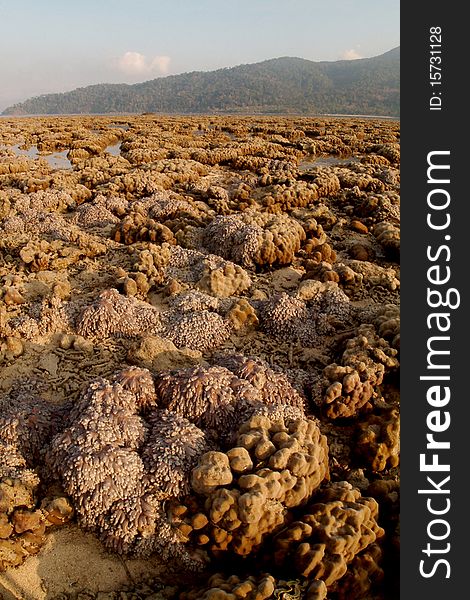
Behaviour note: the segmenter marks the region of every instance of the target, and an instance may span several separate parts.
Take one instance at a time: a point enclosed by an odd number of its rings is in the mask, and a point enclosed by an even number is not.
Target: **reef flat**
[[[170,116],[150,115],[0,118],[0,580],[7,598],[61,599],[204,598],[297,598],[341,600],[395,598],[398,592],[399,546],[400,122],[373,118]],[[78,574],[72,590],[68,575],[50,568],[21,597],[21,571],[33,560],[38,573],[54,547],[60,555],[60,543],[94,548],[93,560],[125,565],[124,577],[87,578]]]

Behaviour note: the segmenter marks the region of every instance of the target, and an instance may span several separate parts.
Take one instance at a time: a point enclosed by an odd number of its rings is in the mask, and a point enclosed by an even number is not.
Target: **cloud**
[[[138,52],[128,51],[118,59],[118,67],[120,70],[128,75],[136,75],[156,73],[166,74],[169,69],[169,65],[171,60],[169,56],[156,56],[151,59],[149,59],[144,55]]]
[[[346,50],[341,54],[340,58],[344,60],[353,60],[362,58],[362,56],[354,49],[349,49],[347,50]]]

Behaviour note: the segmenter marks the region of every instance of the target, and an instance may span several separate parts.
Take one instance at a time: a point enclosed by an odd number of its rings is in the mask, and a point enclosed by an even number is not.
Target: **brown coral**
[[[277,567],[292,565],[297,573],[311,579],[323,580],[328,588],[346,573],[349,563],[362,551],[384,535],[383,529],[377,524],[378,506],[374,499],[361,497],[360,492],[344,481],[333,484],[317,494],[310,505],[305,510],[300,520],[294,522],[275,536],[273,547],[273,559]]]
[[[374,226],[373,233],[377,240],[384,249],[387,256],[398,263],[400,254],[400,231],[398,227],[388,222],[380,222]]]
[[[240,216],[218,216],[205,228],[203,239],[204,246],[210,251],[245,267],[259,265],[290,264],[305,238],[305,231],[297,221],[285,215],[273,215],[251,212],[247,212]]]
[[[278,529],[284,522],[288,509],[305,503],[328,474],[327,445],[315,422],[303,419],[292,421],[257,415],[240,427],[234,446],[227,453],[211,452],[202,456],[192,473],[192,487],[202,497],[195,510],[206,515],[208,522],[205,527],[191,533],[190,538],[195,544],[206,545],[216,555],[229,551],[244,556],[258,549],[266,535]],[[191,516],[191,512],[185,515],[185,521]]]
[[[398,466],[399,462],[400,446],[400,423],[398,410],[394,409],[387,409],[376,415],[370,415],[366,421],[358,423],[358,433],[355,448],[356,455],[360,458],[366,461],[367,465],[375,472],[382,471],[387,468],[392,468]]]
[[[370,401],[378,394],[378,387],[382,382],[386,370],[392,370],[397,368],[399,363],[396,357],[397,351],[391,348],[387,342],[375,334],[375,328],[371,325],[363,325],[359,327],[357,336],[348,340],[340,365],[334,363],[326,367],[323,372],[325,390],[322,401],[326,415],[331,418],[348,417],[355,415],[358,411],[370,408]]]
[[[236,575],[232,575],[228,577],[221,573],[216,573],[208,579],[206,586],[193,589],[189,591],[180,593],[179,600],[228,600],[234,598],[244,598],[248,600],[263,600],[272,597],[276,584],[274,577],[268,574],[262,574],[258,576],[241,577]]]

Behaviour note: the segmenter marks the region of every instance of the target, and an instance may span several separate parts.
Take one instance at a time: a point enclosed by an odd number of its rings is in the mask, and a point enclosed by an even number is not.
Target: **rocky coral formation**
[[[189,568],[195,568],[195,563],[181,546],[177,533],[172,531],[164,516],[162,501],[185,484],[185,474],[200,453],[206,450],[203,433],[184,419],[155,409],[155,395],[145,371],[134,369],[118,373],[113,384],[103,379],[91,383],[87,391],[70,415],[70,426],[52,439],[47,462],[50,473],[58,478],[73,501],[80,524],[97,532],[108,547],[118,552],[132,552],[142,555],[157,550],[165,558],[179,559]],[[146,421],[139,415],[139,410],[149,414]]]
[[[397,351],[375,333],[375,328],[371,325],[361,325],[358,330],[358,335],[347,342],[341,360],[341,364],[333,363],[324,369],[324,386],[327,386],[321,401],[326,415],[330,418],[347,417],[353,416],[362,410],[366,410],[371,407],[370,402],[378,394],[378,387],[382,382],[386,370],[396,369],[399,365],[396,355]]]
[[[355,447],[355,451],[358,457],[366,462],[367,466],[374,472],[382,471],[388,467],[391,468],[398,466],[399,462],[400,446],[400,423],[398,409],[387,409],[376,415],[369,415],[366,421],[358,423],[358,433]]]
[[[333,333],[336,326],[343,326],[349,321],[350,313],[349,299],[334,281],[322,282],[311,280],[305,280],[299,287],[296,295],[292,296],[285,293],[275,294],[269,300],[259,303],[260,325],[262,330],[278,339],[289,340],[294,342],[299,341],[303,346],[310,347],[317,345],[321,337]]]
[[[193,589],[187,592],[183,592],[179,594],[179,600],[211,600],[222,599],[227,600],[231,598],[244,598],[248,600],[264,600],[272,597],[276,586],[275,578],[270,575],[251,576],[244,578],[234,575],[227,577],[220,573],[216,573],[210,577],[205,587]]]
[[[320,432],[315,421],[302,419],[294,420],[256,415],[240,427],[234,445],[227,452],[213,451],[202,455],[192,472],[191,481],[192,489],[201,497],[195,508],[178,505],[172,514],[175,521],[182,515],[185,523],[193,522],[195,510],[205,516],[202,527],[188,527],[189,539],[199,546],[207,547],[215,557],[230,551],[243,557],[259,549],[266,535],[279,529],[285,521],[288,509],[304,504],[328,475],[328,453],[326,439]]]
[[[305,231],[299,223],[286,215],[272,215],[254,212],[250,213],[246,212],[241,216],[218,216],[204,229],[203,242],[206,249],[243,266],[248,267],[279,264],[289,264],[300,249],[302,241],[306,238]]]
[[[255,412],[266,412],[268,408],[280,406],[291,407],[290,414],[301,418],[304,413],[304,399],[292,387],[285,376],[272,370],[264,362],[235,355],[223,355],[217,360],[219,364],[209,368],[199,367],[159,374],[155,377],[159,405],[186,417],[197,425],[214,433],[218,438],[223,438],[235,431],[240,421],[251,416]]]
[[[378,504],[373,498],[362,497],[359,491],[346,482],[339,482],[322,489],[307,507],[299,520],[292,523],[274,537],[272,555],[275,564],[279,569],[287,565],[302,576],[323,581],[328,588],[346,574],[349,565],[357,555],[383,537],[385,531],[377,524]]]
[[[28,557],[37,554],[46,541],[46,531],[54,526],[63,525],[70,521],[73,516],[73,508],[66,497],[60,496],[44,499],[39,506],[37,485],[31,482],[28,477],[10,477],[0,476],[0,572],[10,567],[16,567],[23,563]],[[0,472],[3,471],[3,460],[0,460]],[[6,446],[5,450],[10,451]]]
[[[115,288],[103,291],[96,301],[84,310],[78,321],[77,332],[85,337],[96,336],[102,337],[113,336],[133,336],[141,334],[157,334],[163,329],[158,311],[149,305],[136,299],[123,297]]]
[[[373,234],[384,249],[388,257],[397,262],[398,262],[400,254],[400,229],[391,223],[385,222],[381,222],[373,227]]]
[[[38,492],[40,480],[35,468],[41,460],[45,445],[58,430],[65,415],[63,408],[52,405],[39,397],[28,397],[21,389],[0,401],[0,571],[18,566],[29,556],[37,554],[46,540],[46,529],[54,525],[64,524],[73,517],[73,509],[66,497],[44,500],[40,507],[40,497]]]

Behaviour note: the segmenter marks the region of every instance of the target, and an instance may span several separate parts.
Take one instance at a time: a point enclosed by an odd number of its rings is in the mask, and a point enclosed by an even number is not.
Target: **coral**
[[[338,168],[336,172],[342,188],[351,188],[356,187],[367,192],[371,192],[380,193],[385,191],[385,185],[381,180],[374,177],[368,171],[367,167],[359,164],[354,166],[350,165],[348,169]]]
[[[358,423],[357,428],[357,440],[355,446],[356,455],[361,459],[365,460],[368,466],[375,472],[382,471],[387,468],[392,468],[398,466],[399,462],[400,446],[400,429],[399,412],[395,409],[387,409],[378,414],[369,415],[366,421]]]
[[[171,261],[172,255],[171,246],[167,243],[160,245],[148,243],[145,248],[138,253],[138,257],[134,265],[134,269],[140,274],[144,275],[149,287],[163,284],[167,277],[167,267]]]
[[[259,312],[261,329],[270,335],[280,339],[288,339],[294,341],[298,340],[303,344],[314,345],[318,339],[314,322],[306,304],[302,299],[291,296],[283,292],[284,293],[274,295],[270,300],[264,302]]]
[[[393,348],[400,349],[400,308],[393,304],[387,304],[380,308],[373,320],[374,325],[377,327],[378,334],[389,342]]]
[[[380,222],[374,226],[373,233],[377,240],[384,249],[387,256],[391,259],[398,262],[400,255],[400,231],[398,227],[388,222]]]
[[[226,315],[234,330],[238,332],[243,331],[245,332],[254,329],[258,326],[259,322],[255,309],[251,305],[245,298],[241,298],[234,303]]]
[[[275,372],[260,360],[248,359],[238,355],[222,355],[216,359],[218,364],[211,367],[198,367],[165,373],[156,375],[155,382],[159,405],[187,418],[203,429],[210,431],[221,439],[235,431],[241,419],[248,418],[255,413],[271,413],[280,406],[280,416],[287,415],[286,408],[292,408],[291,414],[298,418],[304,415],[305,399],[293,389],[284,374]]]
[[[38,487],[40,480],[34,468],[40,459],[52,435],[58,431],[66,412],[63,407],[58,407],[50,404],[38,397],[27,397],[20,391],[16,396],[12,395],[2,400],[0,409],[0,571],[20,565],[28,556],[37,554],[46,539],[46,527],[65,523],[71,519],[73,510],[67,499],[62,497],[53,505],[46,504],[39,509]],[[59,502],[62,508],[61,519],[57,519],[57,506]]]
[[[299,341],[303,345],[309,347],[315,346],[323,335],[333,333],[337,324],[344,324],[348,322],[350,314],[349,298],[338,286],[335,282],[320,282],[312,280],[306,280],[300,284],[296,296],[292,296],[285,293],[275,294],[268,300],[260,303],[259,311],[260,319],[260,326],[262,330],[280,340]]]
[[[389,160],[393,164],[399,164],[400,160],[400,147],[398,143],[382,143],[374,145],[370,148],[371,152],[374,152],[380,156],[382,156]]]
[[[196,463],[198,457],[207,451],[209,447],[203,431],[184,418],[171,411],[165,410],[153,411],[148,420],[150,430],[142,450],[141,455],[145,470],[145,482],[151,487],[156,486],[163,497],[179,497],[190,492],[189,480],[191,472]]]
[[[373,544],[384,535],[384,530],[377,524],[378,504],[373,498],[362,497],[359,491],[346,482],[338,482],[318,492],[304,511],[300,519],[293,522],[274,536],[271,559],[278,568],[293,568],[298,574],[311,579],[322,580],[328,588],[346,574],[348,566],[359,553]]]
[[[225,298],[240,294],[248,289],[251,285],[251,280],[247,272],[241,267],[230,262],[225,262],[220,266],[212,267],[208,261],[206,261],[206,267],[201,278],[197,284],[200,289],[220,298]]]
[[[0,509],[0,540],[23,556],[27,543],[17,542],[25,534],[35,552],[51,523],[57,526],[71,518],[74,506],[79,525],[95,533],[111,552],[145,557],[154,553],[165,562],[165,569],[199,570],[209,560],[209,572],[230,571],[192,596],[263,596],[253,575],[268,570],[276,578],[271,596],[315,599],[368,596],[381,599],[387,591],[379,586],[382,567],[390,585],[399,553],[398,394],[400,224],[399,122],[381,119],[209,115],[155,115],[8,118],[0,120],[0,490],[12,488],[19,500],[5,517]],[[321,518],[342,529],[338,543],[352,530],[352,543],[357,544],[354,510],[343,505],[361,498],[327,497],[327,465],[334,480],[345,479],[380,504],[380,523],[386,530],[383,565],[375,541],[347,560],[347,572],[327,586],[324,580],[294,573],[292,561],[273,571],[261,561],[275,537],[304,516],[306,504],[344,503]],[[56,169],[46,152],[67,154],[71,164]],[[334,556],[330,565],[336,579],[346,562]],[[45,528],[41,539],[26,527]],[[335,554],[331,544],[320,565]],[[354,518],[343,526],[343,509]]]
[[[357,336],[348,340],[339,365],[334,362],[323,370],[325,392],[320,401],[326,414],[329,418],[350,417],[370,407],[370,402],[377,394],[378,388],[382,382],[386,370],[392,370],[397,368],[399,363],[396,357],[397,351],[389,346],[388,342],[378,336],[375,332],[375,328],[371,325],[361,325],[358,329]]]
[[[66,409],[48,402],[37,396],[27,397],[20,390],[20,394],[7,396],[0,404],[1,409],[0,416],[0,441],[13,447],[17,453],[24,457],[27,462],[28,467],[32,468],[37,464],[48,441],[58,430],[66,413]]]
[[[305,409],[305,400],[292,386],[284,373],[272,369],[266,362],[256,358],[239,355],[223,355],[216,360],[218,364],[228,369],[238,377],[249,382],[255,389],[259,395],[260,400],[267,405],[280,405],[284,404],[299,409],[301,415]]]
[[[394,268],[388,267],[383,267],[377,264],[366,261],[356,260],[345,260],[344,264],[350,268],[358,276],[358,279],[362,287],[368,288],[380,286],[392,292],[399,290],[400,285],[400,281],[398,277],[398,273]]]
[[[162,501],[175,491],[184,490],[189,476],[188,470],[200,453],[207,450],[203,433],[185,419],[149,406],[149,401],[142,401],[149,387],[148,372],[134,368],[117,373],[112,384],[104,379],[95,380],[71,411],[69,427],[54,437],[48,451],[47,464],[50,474],[59,478],[65,490],[72,497],[80,525],[95,531],[109,548],[121,553],[145,554],[156,551],[161,553],[162,557],[178,559],[189,568],[196,568],[200,561],[194,562],[181,545],[177,532],[173,531],[164,516]],[[146,421],[137,413],[143,410],[147,414]]]
[[[72,326],[72,315],[68,303],[64,302],[56,295],[51,298],[45,298],[40,302],[33,302],[28,305],[28,315],[19,315],[9,321],[7,328],[12,335],[19,335],[26,339],[32,339],[37,336],[46,336],[55,333],[69,330]]]
[[[197,588],[186,591],[179,594],[179,600],[227,600],[237,598],[244,598],[248,600],[264,600],[272,597],[276,586],[275,578],[268,574],[262,574],[257,576],[241,577],[236,575],[232,575],[228,577],[221,573],[214,573],[209,579],[204,587]]]
[[[171,230],[167,227],[144,215],[137,211],[134,211],[126,216],[114,230],[112,236],[115,241],[129,245],[139,241],[149,241],[156,244],[160,244],[164,243],[175,244],[176,240]]]
[[[225,431],[230,431],[235,428],[240,416],[237,405],[241,400],[258,401],[258,396],[252,386],[248,382],[241,380],[226,368],[219,366],[214,366],[209,368],[199,367],[156,375],[156,387],[159,405],[169,409],[193,422],[200,427],[212,429],[220,435]]]
[[[92,203],[83,204],[78,206],[70,222],[86,229],[89,228],[102,228],[119,223],[119,219],[108,209],[106,199],[102,196],[98,196],[98,198]]]
[[[37,487],[27,482],[23,482],[20,478],[0,478],[0,572],[10,567],[18,566],[30,555],[36,554],[45,541],[45,519],[41,511],[36,509],[35,492]]]
[[[332,590],[339,600],[360,600],[369,596],[372,592],[376,591],[378,586],[383,582],[384,576],[384,571],[380,565],[383,554],[379,544],[373,543],[368,546],[365,550],[356,555],[349,565],[346,574],[332,586]]]
[[[218,216],[204,229],[203,243],[207,250],[246,267],[257,265],[291,264],[294,256],[299,250],[306,236],[303,228],[297,221],[285,215],[274,215],[251,212],[247,212],[240,216]]]
[[[206,350],[216,348],[229,338],[231,331],[230,323],[218,314],[207,310],[202,310],[195,312],[188,310],[180,312],[176,310],[166,316],[166,327],[163,335],[169,339],[179,348],[185,347],[191,350],[205,351]]]
[[[162,324],[158,311],[148,304],[133,298],[122,296],[116,289],[112,288],[102,292],[96,301],[84,310],[77,323],[77,332],[85,337],[97,336],[101,337],[114,336],[125,336],[130,337],[143,334],[159,334],[162,330]]]
[[[398,193],[389,191],[379,194],[366,194],[361,201],[357,203],[356,214],[359,216],[364,217],[367,222],[371,224],[377,223],[383,221],[391,221],[396,223],[400,223],[400,197]]]
[[[317,425],[314,421],[303,419],[293,420],[275,419],[257,414],[240,427],[234,445],[226,452],[210,452],[202,455],[192,473],[191,485],[201,498],[196,505],[172,511],[172,521],[188,524],[187,533],[190,541],[209,550],[215,557],[229,551],[241,556],[257,551],[266,535],[275,531],[284,523],[288,510],[305,503],[328,475],[328,451],[325,437],[321,435]],[[203,513],[208,521],[203,527],[195,529],[189,524],[195,513]]]

